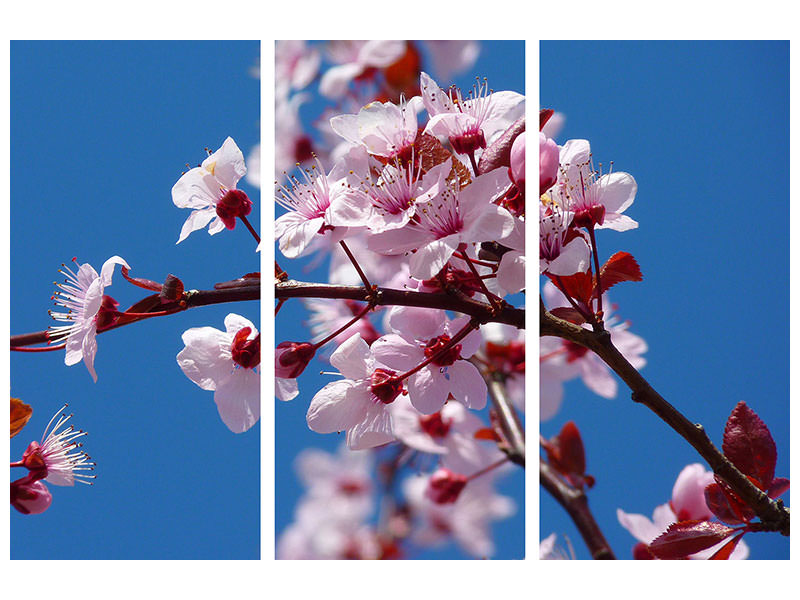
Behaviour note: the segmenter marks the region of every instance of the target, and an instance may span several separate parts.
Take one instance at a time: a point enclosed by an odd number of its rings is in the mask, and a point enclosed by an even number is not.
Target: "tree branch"
[[[225,303],[260,299],[260,285],[254,279],[255,283],[244,282],[238,286],[211,290],[190,290],[183,297],[181,301],[176,301],[160,304],[157,311],[173,311],[178,312],[194,307]],[[22,347],[49,342],[48,330],[10,336],[10,348]],[[98,331],[98,334],[139,321],[148,317],[142,317],[125,322],[119,326],[115,324]]]
[[[495,322],[511,325],[519,329],[525,329],[525,310],[504,304],[497,314],[493,314],[493,307],[489,304],[474,300],[462,294],[433,293],[399,290],[377,287],[373,293],[361,286],[352,286],[310,283],[290,280],[275,284],[275,294],[277,299],[294,298],[325,298],[357,300],[368,302],[372,294],[376,297],[375,304],[382,306],[398,305],[449,310],[472,316],[481,324]]]
[[[588,500],[583,490],[575,488],[566,484],[551,467],[540,458],[540,483],[559,503],[565,509],[572,519],[589,549],[593,559],[615,559],[615,556],[593,516],[588,505]]]
[[[701,424],[691,422],[660,395],[614,346],[607,331],[594,332],[556,317],[545,309],[544,304],[540,302],[540,336],[556,336],[576,343],[596,353],[625,383],[631,389],[633,400],[646,406],[689,443],[706,461],[714,472],[721,477],[744,502],[750,506],[765,525],[778,531],[788,537],[790,528],[790,512],[780,500],[774,501],[749,481],[724,455],[710,440]]]

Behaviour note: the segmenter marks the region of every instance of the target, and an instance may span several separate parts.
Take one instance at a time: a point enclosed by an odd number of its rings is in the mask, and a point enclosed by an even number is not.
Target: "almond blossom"
[[[225,332],[211,327],[191,328],[183,333],[182,337],[185,347],[177,356],[178,364],[186,376],[204,390],[214,391],[214,399],[221,419],[232,432],[241,433],[251,428],[260,418],[260,334],[251,321],[237,314],[231,313],[224,318]]]
[[[64,264],[60,272],[66,277],[64,283],[58,284],[58,288],[53,297],[56,305],[67,309],[66,313],[50,311],[50,316],[57,321],[68,322],[70,325],[52,326],[49,330],[50,343],[66,340],[66,349],[65,364],[71,366],[83,360],[92,378],[97,382],[97,375],[93,365],[97,350],[96,334],[99,327],[108,326],[114,321],[117,304],[110,296],[103,295],[105,288],[111,285],[115,265],[119,264],[129,269],[129,265],[120,256],[113,256],[104,263],[99,275],[89,263],[79,265],[76,273]]]
[[[180,208],[188,208],[192,210],[180,232],[178,243],[186,239],[191,232],[201,229],[210,223],[209,234],[213,235],[226,228],[233,229],[235,221],[219,209],[230,203],[242,208],[245,214],[250,213],[249,200],[244,193],[236,189],[237,183],[247,172],[242,152],[231,137],[227,137],[220,148],[205,159],[200,166],[191,169],[183,175],[172,188],[173,203]]]

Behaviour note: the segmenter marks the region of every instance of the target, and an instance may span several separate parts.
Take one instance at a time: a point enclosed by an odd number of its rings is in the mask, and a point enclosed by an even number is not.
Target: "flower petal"
[[[228,378],[218,384],[214,396],[220,417],[227,427],[234,433],[241,433],[251,428],[260,419],[260,374],[253,369],[237,368]]]

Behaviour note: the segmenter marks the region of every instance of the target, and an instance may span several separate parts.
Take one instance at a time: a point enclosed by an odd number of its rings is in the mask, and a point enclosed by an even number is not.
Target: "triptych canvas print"
[[[388,560],[789,559],[789,42],[781,41],[268,40],[260,41],[11,41],[10,60],[10,556],[11,560]],[[526,368],[526,334],[538,329],[538,365]],[[525,183],[538,154],[539,196]],[[538,280],[527,260],[538,228]],[[525,61],[535,45],[539,64]]]

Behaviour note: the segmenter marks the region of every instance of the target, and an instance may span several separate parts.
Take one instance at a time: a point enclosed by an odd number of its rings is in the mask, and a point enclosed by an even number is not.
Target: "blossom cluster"
[[[308,402],[306,425],[319,434],[345,433],[345,447],[337,460],[348,461],[347,453],[384,456],[395,450],[393,477],[401,478],[408,461],[426,467],[405,478],[393,494],[392,509],[379,520],[394,525],[372,530],[371,545],[357,544],[370,513],[342,520],[332,507],[307,511],[304,499],[296,510],[296,521],[282,535],[278,553],[284,557],[339,558],[360,547],[358,556],[384,558],[403,540],[422,547],[454,539],[468,555],[489,557],[496,550],[489,532],[490,521],[509,516],[515,509],[510,499],[496,493],[495,478],[506,470],[508,457],[496,422],[487,421],[488,379],[497,378],[518,410],[524,409],[524,336],[521,329],[492,321],[521,302],[518,293],[524,289],[524,96],[512,91],[493,91],[486,80],[478,80],[469,91],[441,84],[421,66],[418,42],[332,42],[325,47],[333,64],[319,78],[319,92],[339,104],[320,118],[321,141],[303,130],[299,119],[277,119],[303,103],[305,91],[321,64],[318,46],[288,41],[276,46],[276,169],[285,177],[277,184],[276,201],[285,211],[277,216],[274,238],[284,259],[330,257],[326,284],[349,290],[361,288],[358,300],[333,293],[304,299],[311,331],[308,340],[280,340],[281,313],[277,313],[276,396],[283,401]],[[427,43],[441,74],[444,57],[470,57],[475,42]],[[312,359],[331,364],[334,378],[317,390],[303,382]],[[348,539],[333,555],[309,550],[323,543],[316,536]],[[278,287],[292,285],[297,273],[289,262],[276,269]],[[447,309],[451,298],[477,305],[484,317]],[[411,303],[381,301],[390,290],[409,293],[419,300]],[[467,62],[451,59],[450,69],[460,70]],[[327,507],[340,503],[333,491],[329,493]]]

